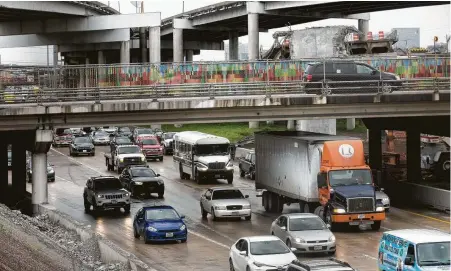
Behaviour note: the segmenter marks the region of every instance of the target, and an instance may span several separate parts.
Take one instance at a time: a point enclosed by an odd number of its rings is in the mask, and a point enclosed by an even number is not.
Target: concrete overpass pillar
[[[141,61],[142,63],[146,63],[148,61],[147,50],[146,30],[146,28],[145,27],[141,27],[139,30],[139,39],[141,54]]]
[[[421,179],[421,148],[420,131],[416,129],[407,130],[407,140],[406,144],[407,150],[407,180],[411,182],[416,182]]]
[[[120,51],[120,63],[123,64],[129,64],[130,62],[130,41],[123,41],[121,42]]]
[[[97,64],[106,64],[106,60],[105,57],[104,52],[100,50],[100,51],[97,52]]]
[[[7,149],[8,145],[5,143],[1,143],[0,146],[0,199],[5,201],[6,193],[8,190],[8,153]]]
[[[295,121],[293,120],[288,120],[287,123],[287,130],[295,130],[296,126],[295,128]]]
[[[26,148],[24,147],[23,142],[19,142],[19,139],[12,144],[12,184],[13,196],[14,200],[19,200],[25,197],[26,191]]]
[[[349,130],[353,130],[355,129],[356,121],[355,123],[355,118],[348,118],[346,121],[346,129]]]
[[[192,50],[186,50],[186,62],[192,62],[193,60],[194,51]]]
[[[379,129],[369,129],[368,133],[369,159],[369,165],[372,170],[382,170],[382,149],[381,134],[381,130]]]
[[[53,140],[53,130],[36,130],[35,144],[32,156],[32,198],[33,212],[37,213],[37,209],[39,204],[48,203],[48,196],[47,173],[47,152],[49,151],[51,144]]]
[[[150,27],[149,30],[149,59],[150,63],[160,63],[161,61],[161,43],[160,28],[159,26],[157,27]]]
[[[183,62],[184,58],[183,41],[183,29],[178,29],[174,28],[173,31],[173,62]]]
[[[58,66],[59,55],[58,50],[58,45],[54,45],[53,48],[53,66],[56,66],[54,67]]]
[[[323,133],[332,135],[336,135],[336,121],[334,118],[333,120],[327,119],[312,119],[310,120],[298,120],[296,124],[296,131],[305,131],[319,133]]]
[[[238,32],[232,31],[230,31],[229,34],[229,49],[228,47],[229,53],[229,60],[238,60],[239,58],[239,37]]]
[[[358,30],[363,33],[363,40],[366,41],[367,39],[367,34],[369,31],[369,20],[359,19],[358,22]]]
[[[248,13],[248,59],[252,61],[253,59],[254,61],[259,59],[259,15],[256,13]],[[259,123],[258,121],[256,122],[249,122],[249,128],[254,128],[254,129],[259,127]]]

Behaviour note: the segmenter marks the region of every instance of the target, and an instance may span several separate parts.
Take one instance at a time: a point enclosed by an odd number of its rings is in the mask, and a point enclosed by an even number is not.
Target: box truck
[[[333,229],[343,225],[353,226],[370,225],[373,230],[378,230],[381,225],[381,221],[385,219],[385,212],[382,203],[376,201],[375,189],[371,169],[365,162],[363,143],[360,139],[347,137],[307,132],[289,131],[272,131],[255,133],[255,150],[256,160],[255,185],[258,195],[262,197],[262,204],[267,212],[282,212],[284,204],[298,203],[302,212],[308,212],[318,214]]]

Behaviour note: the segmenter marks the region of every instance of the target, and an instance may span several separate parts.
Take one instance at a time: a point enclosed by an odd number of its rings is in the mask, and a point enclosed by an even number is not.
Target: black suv
[[[367,92],[375,90],[379,90],[384,93],[390,93],[394,90],[398,89],[402,84],[400,80],[400,77],[393,73],[381,72],[367,64],[348,60],[329,60],[331,61],[309,63],[303,77],[303,82],[314,82],[311,84],[306,84],[305,88],[308,93],[315,92],[313,93],[327,95],[333,93],[352,93]],[[334,83],[334,81],[348,81],[345,83]]]
[[[71,145],[69,147],[69,152],[70,156],[83,155],[95,156],[95,146],[94,146],[91,138],[89,137],[76,137],[73,141]]]
[[[161,175],[156,173],[146,165],[131,165],[124,169],[119,177],[123,187],[129,191],[133,197],[142,195],[143,194],[148,197],[150,197],[151,193],[157,193],[159,198],[163,198],[165,190],[164,182],[160,176]]]
[[[295,260],[291,263],[290,263],[286,271],[327,271],[331,270],[338,271],[356,271],[356,269],[352,268],[348,263],[338,260],[334,258],[328,259],[309,260],[301,261]]]

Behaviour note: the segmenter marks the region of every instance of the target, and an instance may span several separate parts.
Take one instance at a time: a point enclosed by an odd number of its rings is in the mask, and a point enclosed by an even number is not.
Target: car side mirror
[[[407,256],[405,259],[404,264],[407,265],[411,265],[409,266],[413,265],[413,261],[411,257]]]
[[[247,256],[247,251],[241,251],[238,253],[242,256]]]
[[[245,198],[249,198],[249,195],[245,195]]]
[[[376,75],[377,71],[376,70],[372,70],[371,75]]]
[[[180,215],[181,219],[185,219],[185,215],[181,215],[181,217]]]
[[[326,224],[326,226],[329,230],[331,227],[331,225],[330,224]]]
[[[156,174],[157,178],[158,177],[162,176],[160,174]]]
[[[291,250],[292,252],[296,252],[298,250],[296,248],[292,247]]]
[[[288,229],[284,226],[282,226],[281,229],[282,231],[286,231]]]

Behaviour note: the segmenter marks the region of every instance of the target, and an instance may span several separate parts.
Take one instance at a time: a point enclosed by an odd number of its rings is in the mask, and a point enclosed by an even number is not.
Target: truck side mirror
[[[412,266],[413,265],[413,261],[411,257],[410,256],[406,256],[404,263],[406,265]]]

